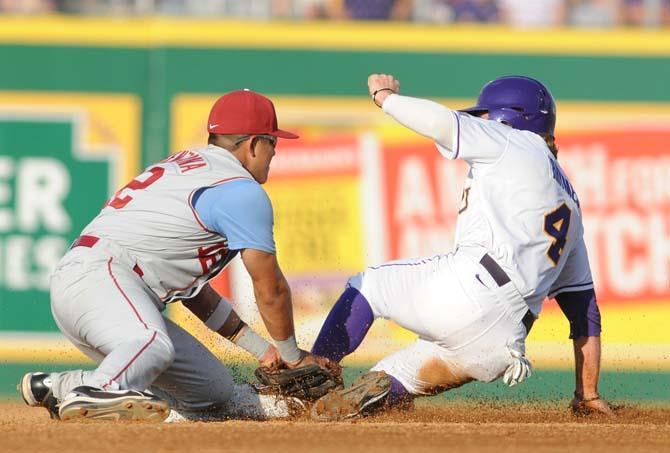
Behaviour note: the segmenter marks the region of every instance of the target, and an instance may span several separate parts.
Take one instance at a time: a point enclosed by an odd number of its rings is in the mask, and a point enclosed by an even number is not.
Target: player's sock
[[[356,289],[351,287],[346,289],[332,308],[321,329],[312,349],[312,353],[325,357],[338,362],[345,356],[355,351],[362,341],[367,333],[374,320],[373,312],[366,298]]]
[[[413,400],[414,396],[407,391],[403,384],[394,377],[390,375],[389,376],[391,379],[391,386],[386,402],[387,407],[396,407],[410,405]]]

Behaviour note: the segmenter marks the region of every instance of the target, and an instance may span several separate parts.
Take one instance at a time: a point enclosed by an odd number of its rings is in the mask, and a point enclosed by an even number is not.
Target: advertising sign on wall
[[[0,331],[57,331],[49,306],[49,283],[51,271],[80,231],[98,212],[112,188],[136,171],[139,160],[139,110],[137,101],[131,96],[59,94],[3,93],[0,102]]]

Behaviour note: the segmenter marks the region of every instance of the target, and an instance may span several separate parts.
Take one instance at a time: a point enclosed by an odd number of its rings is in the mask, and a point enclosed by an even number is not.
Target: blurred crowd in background
[[[670,0],[0,0],[0,14],[33,15],[39,14],[114,15],[123,16],[146,15],[200,16],[235,19],[332,20],[380,20],[449,23],[492,23],[505,24],[517,28],[532,28],[565,26],[595,28],[604,28],[618,26],[636,26],[653,27],[670,26]]]

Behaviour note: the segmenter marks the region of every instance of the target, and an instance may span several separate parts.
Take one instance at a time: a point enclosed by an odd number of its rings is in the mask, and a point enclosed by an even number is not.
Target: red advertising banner
[[[585,219],[585,240],[589,249],[594,276],[602,301],[670,299],[670,130],[651,130],[607,130],[565,135],[560,140],[559,160],[566,171],[579,195]]]
[[[449,252],[453,247],[454,231],[461,197],[463,180],[467,170],[467,164],[462,161],[449,161],[442,157],[432,143],[422,140],[420,144],[414,144],[399,146],[387,146],[382,153],[383,179],[383,187],[388,223],[389,259],[409,258]]]
[[[591,265],[600,300],[605,302],[642,300],[649,301],[670,298],[670,130],[654,129],[610,130],[569,133],[560,136],[559,161],[570,178],[580,198],[585,220],[585,239],[590,252]],[[416,257],[448,252],[453,249],[454,231],[467,164],[461,161],[448,161],[441,156],[432,144],[418,138],[416,142],[399,146],[385,146],[381,155],[383,171],[382,184],[387,214],[389,259]]]

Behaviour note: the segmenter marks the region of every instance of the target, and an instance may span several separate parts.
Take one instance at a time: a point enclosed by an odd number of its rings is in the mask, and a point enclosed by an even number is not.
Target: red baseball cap
[[[250,135],[265,134],[287,139],[296,139],[300,137],[290,132],[278,129],[277,119],[275,109],[271,100],[264,96],[248,89],[229,92],[220,97],[214,104],[210,112],[207,128],[209,133],[235,135],[239,134]]]

